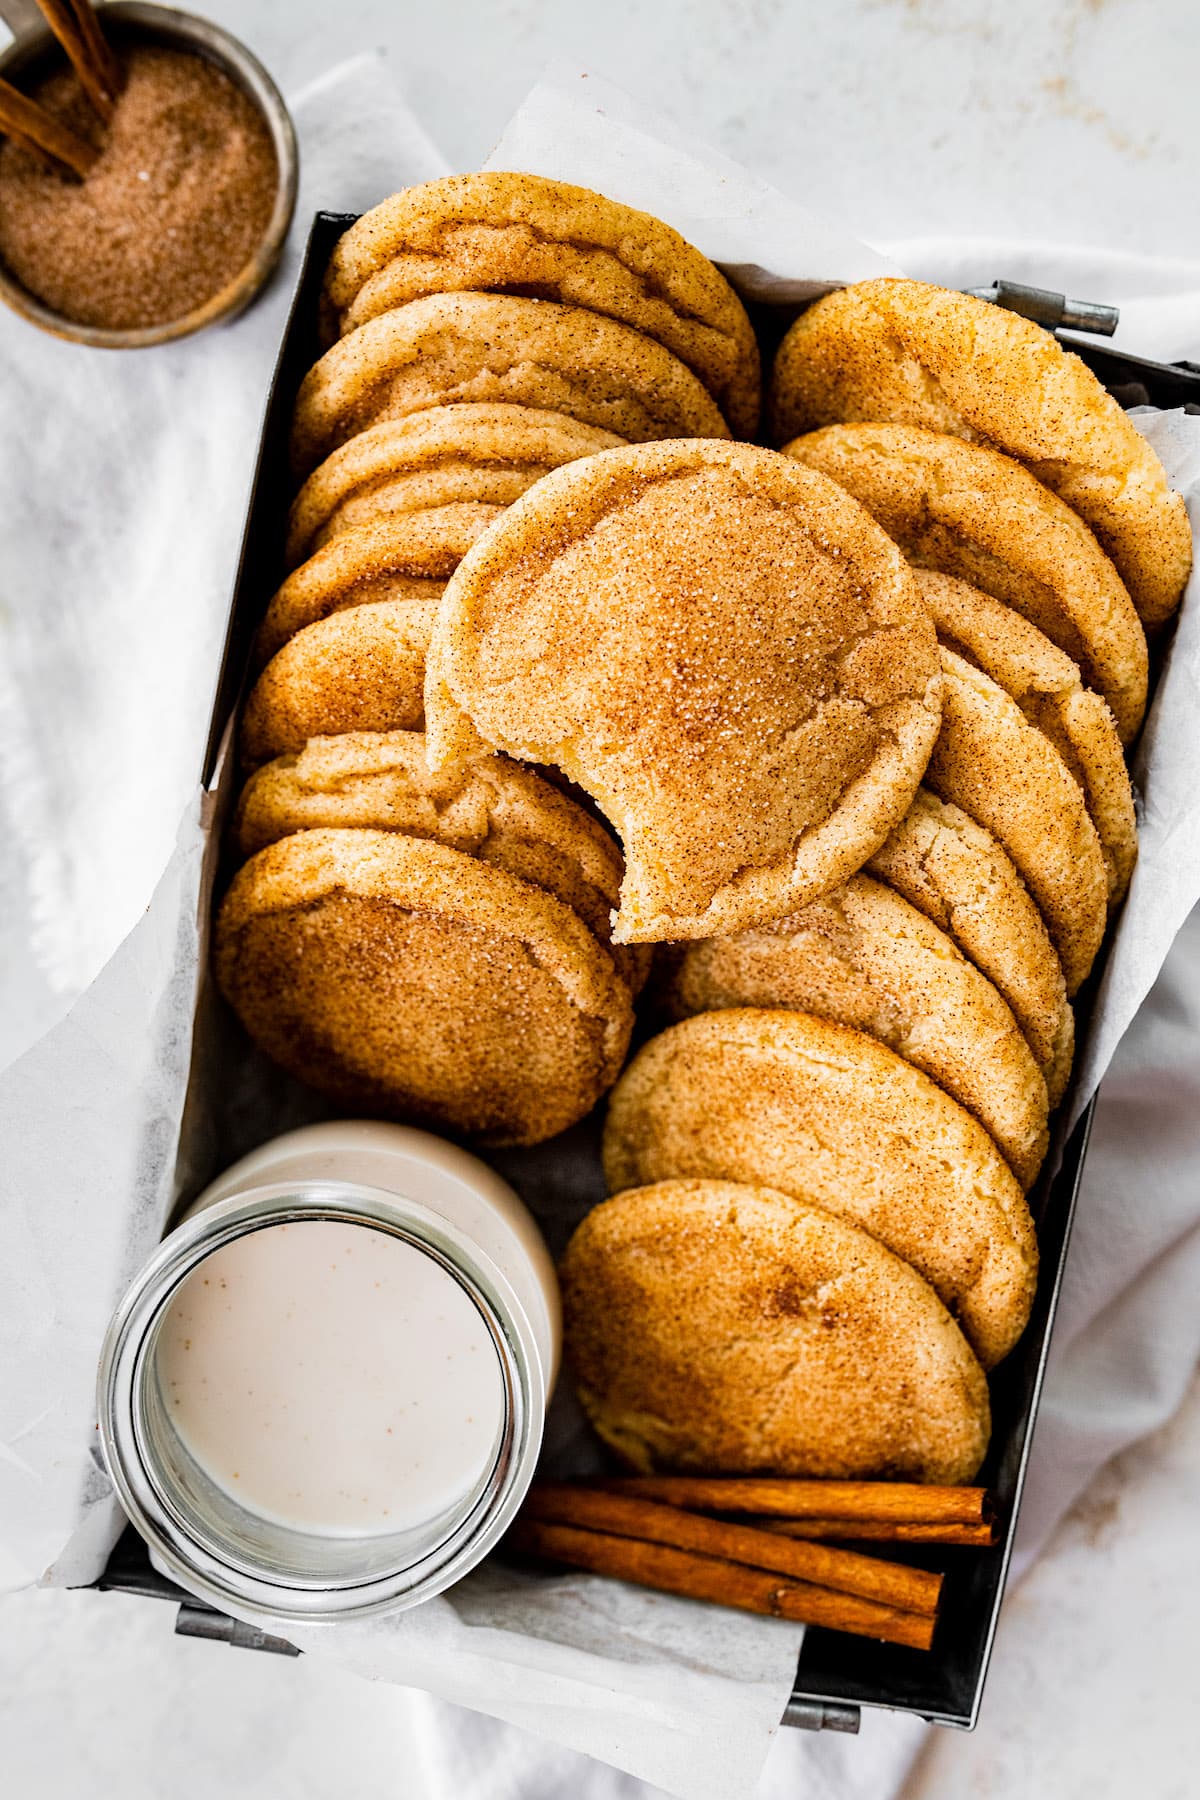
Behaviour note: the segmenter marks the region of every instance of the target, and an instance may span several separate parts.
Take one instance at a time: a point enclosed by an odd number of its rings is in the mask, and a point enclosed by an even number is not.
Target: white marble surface
[[[456,165],[475,164],[544,60],[564,53],[655,99],[692,129],[870,236],[996,234],[1193,257],[1200,253],[1194,186],[1200,159],[1200,11],[1192,0],[1008,0],[848,0],[834,7],[809,0],[658,0],[658,4],[459,0],[423,7],[391,1],[221,0],[207,9],[251,42],[289,90],[352,50],[387,44],[399,86]],[[88,1595],[32,1594],[0,1608],[0,1780],[5,1790],[47,1800],[86,1793],[96,1800],[274,1796],[441,1797],[423,1702],[322,1669],[171,1639],[169,1611],[149,1603]],[[1172,1426],[1113,1465],[1006,1608],[981,1730],[971,1739],[940,1733],[911,1781],[907,1800],[1102,1800],[1135,1791],[1168,1800],[1196,1793],[1200,1738],[1194,1699],[1194,1622],[1200,1591],[1194,1499],[1200,1479],[1200,1390]],[[0,1064],[30,1041],[62,1005],[25,951],[23,871],[6,852],[0,800]],[[550,1761],[541,1793],[586,1792],[586,1776]],[[490,1793],[486,1769],[472,1792]]]

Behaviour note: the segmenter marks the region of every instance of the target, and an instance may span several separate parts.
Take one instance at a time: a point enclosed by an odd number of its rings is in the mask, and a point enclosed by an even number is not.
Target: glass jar
[[[100,1362],[98,1399],[101,1444],[118,1496],[163,1571],[213,1606],[278,1627],[371,1615],[411,1607],[450,1586],[488,1553],[506,1530],[533,1477],[560,1350],[559,1298],[553,1265],[535,1222],[513,1190],[483,1162],[432,1134],[394,1125],[360,1121],[319,1124],[272,1140],[232,1167],[201,1194],[134,1280],[110,1323]],[[495,1441],[482,1470],[434,1516],[387,1529],[325,1531],[255,1511],[217,1481],[173,1422],[158,1367],[170,1311],[207,1259],[249,1233],[321,1220],[383,1232],[434,1263],[454,1285],[454,1318],[468,1300],[476,1333],[494,1348],[500,1372]],[[313,1340],[310,1352],[319,1365],[321,1343]]]

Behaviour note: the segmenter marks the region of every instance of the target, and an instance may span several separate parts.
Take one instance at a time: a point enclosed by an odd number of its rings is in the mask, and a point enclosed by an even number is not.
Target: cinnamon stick
[[[796,1539],[986,1547],[993,1547],[999,1539],[995,1522],[976,1525],[948,1522],[854,1521],[842,1519],[767,1519],[755,1517],[760,1529]]]
[[[690,1598],[921,1649],[931,1646],[935,1622],[931,1616],[904,1611],[729,1561],[630,1538],[521,1517],[507,1535],[505,1545],[511,1551]]]
[[[78,136],[46,109],[0,77],[0,134],[11,136],[49,156],[82,179],[96,162],[99,152]]]
[[[942,1583],[940,1575],[844,1550],[833,1550],[814,1543],[798,1542],[740,1523],[714,1519],[629,1495],[575,1484],[540,1484],[529,1491],[522,1516],[542,1522],[573,1526],[713,1556],[794,1577],[811,1584],[907,1611],[931,1615],[936,1612]]]
[[[89,0],[37,0],[51,30],[68,57],[89,101],[104,123],[111,120],[117,97],[124,84],[123,71],[100,26]]]
[[[978,1487],[939,1487],[930,1485],[881,1481],[850,1482],[801,1479],[675,1476],[605,1478],[594,1483],[603,1489],[698,1510],[788,1517],[912,1523],[988,1524],[995,1515],[988,1490]]]

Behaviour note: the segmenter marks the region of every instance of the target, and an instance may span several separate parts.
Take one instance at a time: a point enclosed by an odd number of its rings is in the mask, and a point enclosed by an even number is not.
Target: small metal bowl
[[[0,264],[0,299],[23,317],[56,336],[95,347],[118,349],[139,348],[176,340],[239,314],[262,289],[278,262],[295,207],[299,159],[295,129],[280,92],[260,62],[235,37],[209,21],[174,8],[132,0],[113,0],[100,8],[104,30],[118,48],[142,43],[198,54],[219,68],[256,106],[269,129],[278,164],[279,183],[273,210],[256,253],[235,278],[199,307],[177,319],[145,327],[126,329],[102,328],[73,321],[43,305]],[[17,36],[0,58],[0,75],[17,85],[33,84],[66,61],[32,0],[0,0],[0,14]]]

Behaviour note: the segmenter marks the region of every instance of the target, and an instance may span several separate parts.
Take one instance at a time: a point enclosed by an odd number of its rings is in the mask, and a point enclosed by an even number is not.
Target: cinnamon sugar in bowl
[[[171,8],[116,0],[99,8],[99,20],[125,71],[126,84],[107,127],[90,111],[75,76],[48,31],[20,38],[0,59],[0,72],[101,152],[84,181],[57,172],[20,145],[0,139],[0,297],[23,317],[57,335],[98,347],[136,348],[179,338],[240,312],[262,288],[277,263],[294,210],[298,167],[295,132],[281,96],[265,70],[235,38],[209,22]]]

